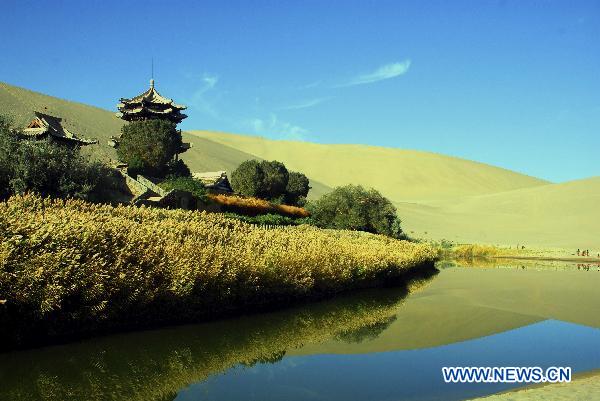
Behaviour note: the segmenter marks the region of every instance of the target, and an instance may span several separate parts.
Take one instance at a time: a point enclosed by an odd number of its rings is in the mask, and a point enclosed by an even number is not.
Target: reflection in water
[[[441,269],[455,267],[496,268],[531,270],[564,270],[571,271],[575,270],[586,271],[600,271],[600,263],[582,263],[570,261],[552,260],[535,260],[521,259],[499,258],[479,258],[448,260],[442,260],[435,265]]]
[[[431,270],[410,278],[403,287],[372,290],[346,295],[330,301],[311,304],[278,312],[225,320],[217,322],[105,337],[73,344],[4,354],[0,355],[0,400],[172,400],[181,388],[240,364],[250,366],[259,363],[273,363],[281,360],[287,351],[311,343],[317,343],[336,338],[352,342],[358,342],[375,337],[391,323],[404,298],[409,292],[422,288],[438,271]]]
[[[485,337],[438,347],[414,350],[359,354],[322,354],[287,357],[275,365],[257,365],[248,369],[236,368],[222,375],[213,376],[204,382],[188,387],[178,394],[176,401],[216,400],[241,401],[266,401],[275,400],[298,401],[316,400],[339,401],[359,400],[382,401],[397,400],[410,401],[458,401],[486,395],[523,385],[512,383],[479,383],[447,384],[442,380],[441,366],[539,366],[543,369],[553,366],[569,366],[576,372],[600,368],[600,329],[552,320],[548,320],[517,329]]]

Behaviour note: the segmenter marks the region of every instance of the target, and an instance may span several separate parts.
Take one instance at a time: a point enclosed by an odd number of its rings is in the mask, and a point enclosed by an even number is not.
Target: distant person
[[[580,249],[577,249],[577,256],[580,256]]]

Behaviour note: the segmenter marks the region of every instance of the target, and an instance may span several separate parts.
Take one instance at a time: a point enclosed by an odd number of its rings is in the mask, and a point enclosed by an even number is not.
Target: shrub
[[[152,176],[163,176],[169,173],[169,165],[180,151],[182,146],[182,139],[181,134],[177,129],[175,124],[166,120],[147,120],[143,121],[135,121],[125,125],[122,128],[122,134],[117,149],[117,153],[120,160],[128,164],[129,170],[131,174],[135,175],[139,173]]]
[[[304,174],[297,172],[290,172],[289,177],[286,188],[286,203],[300,206],[304,206],[306,202],[306,198],[310,189],[309,180]]]
[[[232,173],[230,183],[234,191],[243,195],[255,197],[259,197],[263,195],[265,191],[264,182],[265,176],[259,161],[255,160],[248,160],[241,163],[239,167]]]
[[[195,197],[205,203],[208,201],[206,188],[202,182],[191,177],[172,177],[160,183],[160,187],[161,187],[167,190],[171,190],[175,189],[185,191],[192,193]]]
[[[249,160],[244,162],[232,173],[231,180],[231,185],[234,191],[243,195],[265,199],[278,204],[286,203],[299,206],[303,206],[310,187],[308,178],[304,174],[295,172],[289,172],[283,163],[276,161],[263,161]]]
[[[74,148],[44,140],[36,140],[18,139],[11,131],[6,119],[0,119],[0,196],[5,197],[12,194],[22,194],[28,192],[35,192],[46,196],[59,197],[76,197],[89,200],[100,201],[107,199],[108,195],[106,189],[113,187],[112,170],[100,162],[92,162],[80,154],[79,148]]]
[[[264,181],[263,192],[261,197],[265,199],[278,199],[283,200],[288,182],[289,176],[289,172],[283,163],[276,161],[261,161],[260,166],[264,174]]]
[[[400,226],[400,220],[397,216],[396,209],[391,202],[374,189],[366,190],[361,186],[350,185],[334,189],[331,193],[322,196],[319,200],[310,202],[307,206],[312,218],[317,226],[327,228],[357,230],[386,235],[391,237],[404,239],[405,237]]]
[[[10,195],[10,181],[12,177],[13,159],[17,152],[17,143],[11,132],[11,122],[7,117],[0,115],[0,199]]]

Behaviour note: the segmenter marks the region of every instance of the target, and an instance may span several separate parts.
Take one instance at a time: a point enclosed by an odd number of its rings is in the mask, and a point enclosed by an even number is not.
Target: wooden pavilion
[[[76,136],[65,127],[64,127],[62,118],[36,111],[35,112],[35,118],[19,133],[21,137],[29,139],[46,139],[73,146],[81,146],[98,143],[98,140],[92,140]]]

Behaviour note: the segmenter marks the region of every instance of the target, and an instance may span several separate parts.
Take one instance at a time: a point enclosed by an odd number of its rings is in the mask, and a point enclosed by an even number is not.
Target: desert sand
[[[335,145],[273,140],[252,136],[203,131],[183,132],[184,139],[194,146],[181,156],[193,172],[224,170],[231,172],[244,160],[253,159],[280,160],[290,169],[304,172],[310,178],[312,187],[309,197],[317,198],[337,186],[352,183],[378,189],[397,206],[405,231],[412,237],[437,240],[445,239],[460,243],[481,243],[565,248],[574,252],[578,247],[600,252],[600,177],[555,184],[537,178],[478,162],[428,152],[361,145]],[[0,110],[11,115],[17,125],[24,126],[32,118],[34,110],[40,110],[63,117],[67,127],[76,133],[99,140],[99,144],[84,149],[101,160],[116,159],[115,150],[106,144],[111,135],[118,135],[123,122],[110,111],[45,95],[0,82]],[[119,96],[125,94],[114,94],[115,105]]]

